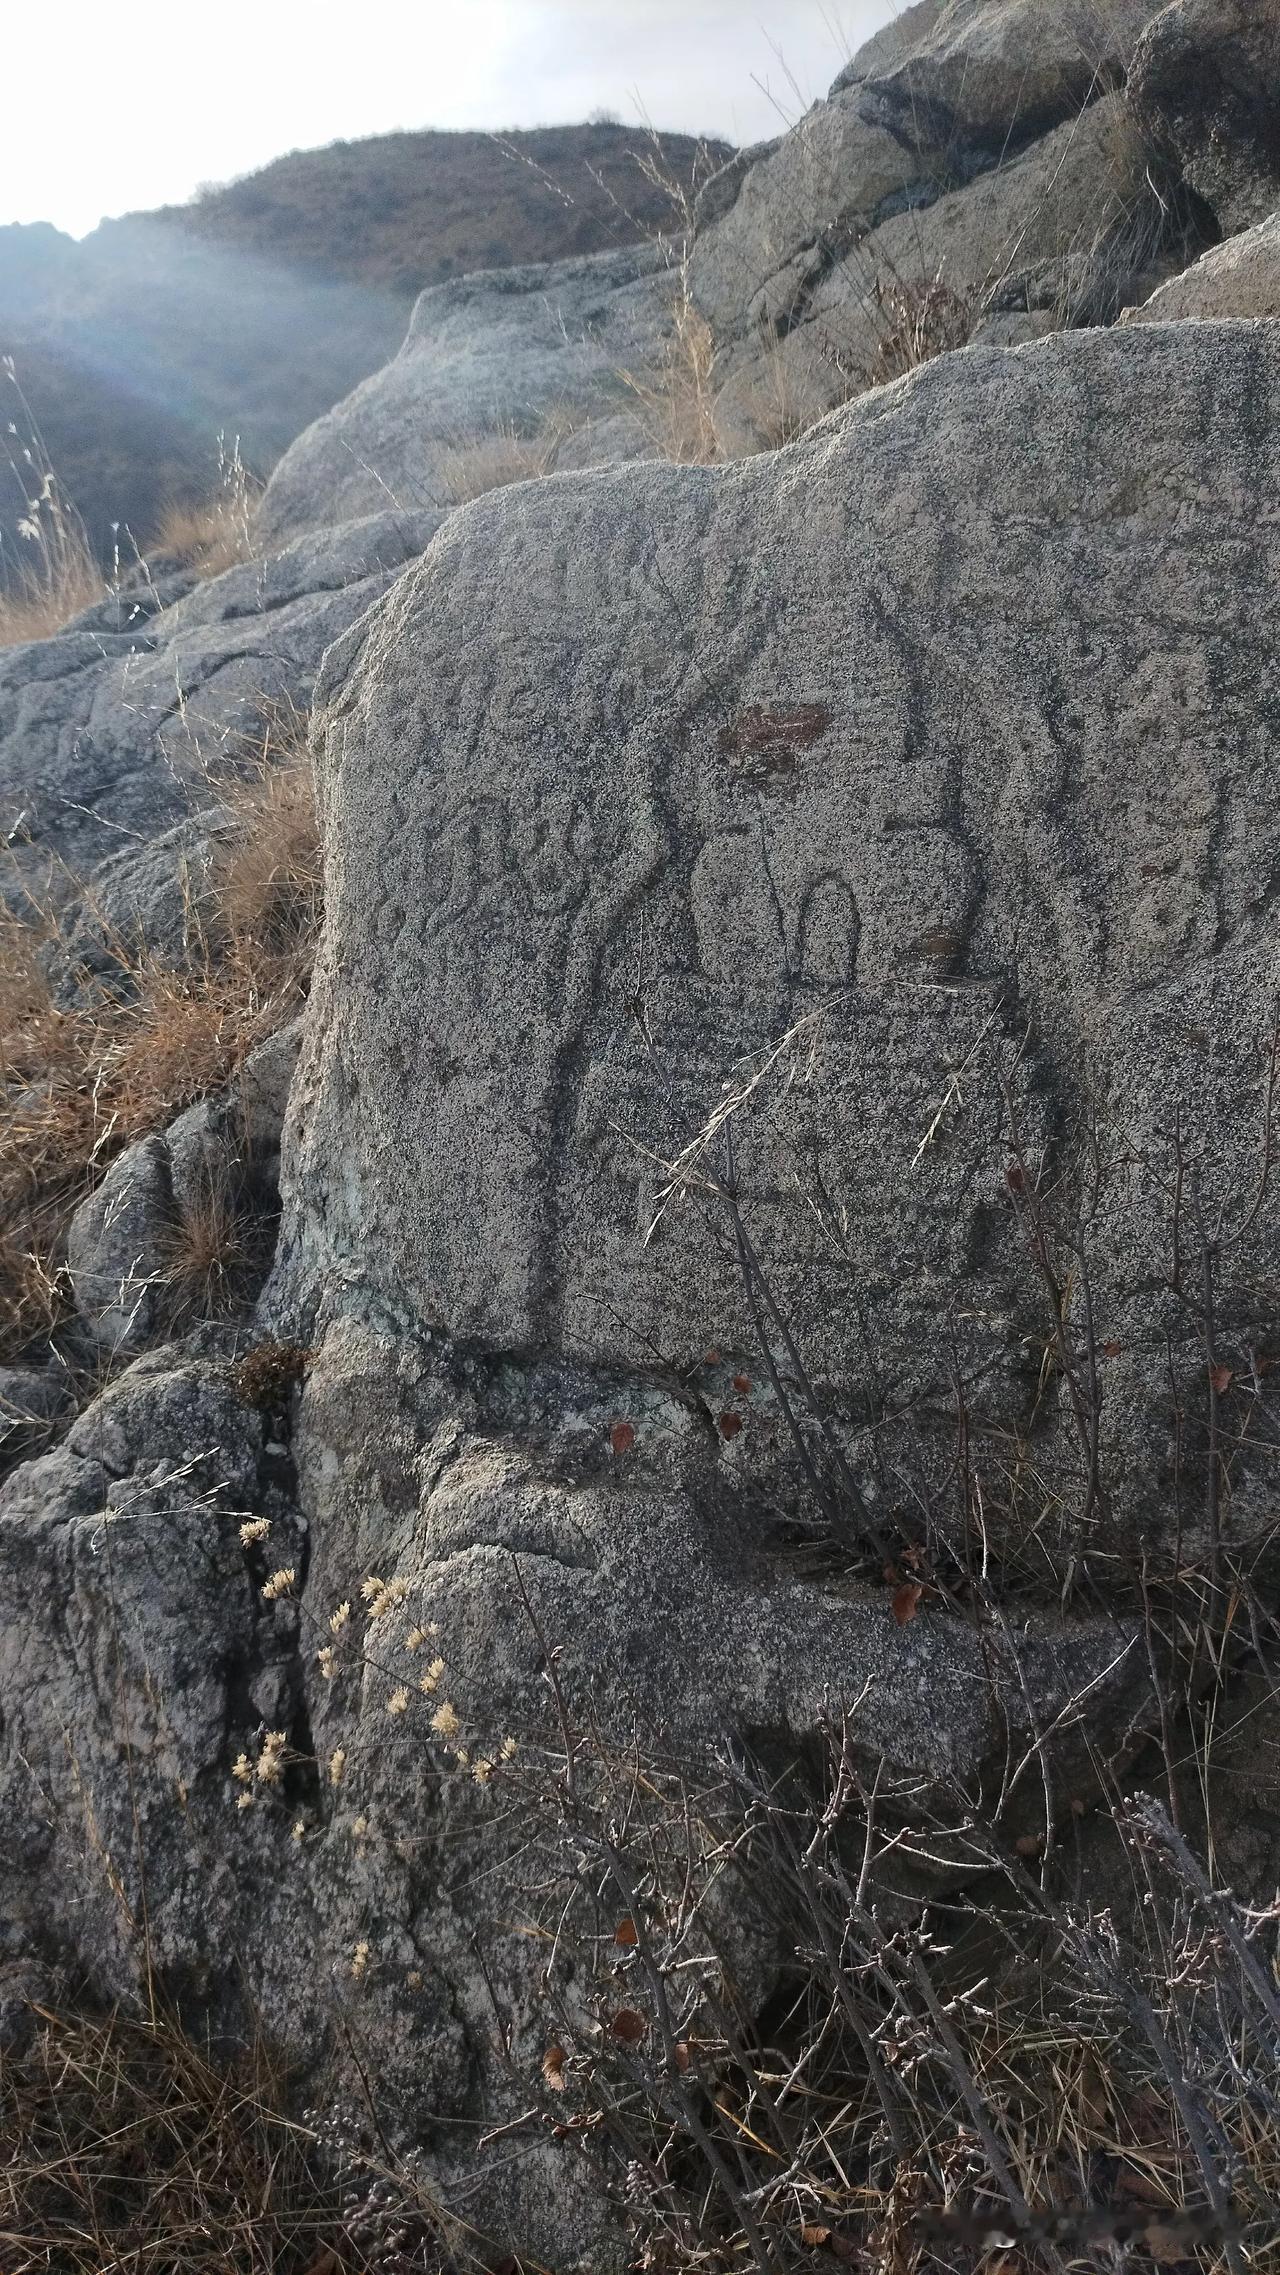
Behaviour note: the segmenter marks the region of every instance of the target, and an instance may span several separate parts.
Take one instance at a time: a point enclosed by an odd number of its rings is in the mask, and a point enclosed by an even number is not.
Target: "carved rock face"
[[[718,472],[652,468],[548,485],[471,509],[331,658],[323,799],[331,855],[327,939],[287,1155],[283,1302],[312,1315],[348,1310],[510,1352],[545,1351],[594,1366],[684,1374],[709,1347],[750,1350],[754,1331],[725,1187],[730,1171],[763,1279],[811,1376],[860,1428],[912,1406],[944,1413],[960,1373],[986,1430],[1049,1447],[1055,1465],[1102,1453],[1102,1510],[1137,1523],[1163,1510],[1204,1429],[1205,1331],[1191,1283],[1213,1248],[1215,1359],[1241,1381],[1266,1328],[1276,1224],[1269,1180],[1255,1218],[1276,965],[1269,910],[1277,822],[1269,534],[1278,472],[1266,422],[1278,355],[1266,332],[1228,327],[1062,337],[1024,356],[982,351],[932,366],[777,457]],[[737,1094],[733,1152],[698,1135]],[[1039,1241],[1052,1217],[1050,1313]],[[1170,1406],[1169,1349],[1187,1380]]]

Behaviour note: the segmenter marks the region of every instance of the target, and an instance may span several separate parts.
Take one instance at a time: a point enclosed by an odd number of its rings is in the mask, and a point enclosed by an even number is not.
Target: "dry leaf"
[[[691,2056],[687,2041],[677,2041],[674,2048],[675,2065],[677,2070],[681,2074],[686,2074],[690,2068]]]
[[[1171,2219],[1167,2221],[1155,2218],[1145,2224],[1141,2240],[1157,2265],[1184,2265],[1192,2256],[1194,2247],[1185,2223]]]
[[[742,1418],[731,1410],[721,1414],[719,1418],[719,1428],[722,1435],[726,1440],[730,1440],[740,1432],[742,1427]]]
[[[907,1581],[896,1588],[891,1599],[891,1607],[894,1619],[901,1628],[907,1625],[917,1616],[919,1605],[924,1592],[922,1584],[917,1581]]]
[[[751,1385],[750,1378],[742,1374],[737,1374],[732,1379],[732,1386],[740,1393],[744,1395],[750,1393]]]
[[[1109,1358],[1115,1358],[1121,1355],[1122,1349],[1121,1343],[1115,1339],[1109,1339],[1103,1343],[1101,1347],[1103,1355]]]
[[[564,2068],[567,2057],[563,2046],[557,2043],[550,2046],[543,2055],[541,2068],[544,2080],[549,2089],[558,2093],[564,2093],[567,2083],[564,2073]]]
[[[829,2244],[831,2237],[831,2228],[820,2225],[807,2225],[801,2228],[801,2244],[808,2248],[817,2248]]]
[[[635,1441],[635,1429],[631,1423],[624,1421],[613,1424],[608,1435],[614,1455],[622,1456],[631,1450]]]
[[[711,1366],[719,1364],[721,1354],[718,1348],[713,1346],[705,1353],[704,1364]]]
[[[646,2034],[647,2026],[644,2016],[631,2008],[623,2008],[614,2014],[610,2023],[611,2034],[621,2043],[632,2045],[639,2043]]]
[[[1016,1852],[1023,1859],[1034,1859],[1042,1853],[1044,1846],[1044,1835],[1040,1833],[1031,1833],[1019,1837],[1014,1844]]]
[[[616,1945],[625,1948],[634,1948],[638,1943],[639,1939],[635,1921],[628,1915],[620,1921],[615,1931],[614,1940]]]
[[[1224,1364],[1219,1363],[1211,1367],[1209,1371],[1210,1381],[1213,1389],[1219,1396],[1228,1390],[1233,1380],[1233,1370]]]

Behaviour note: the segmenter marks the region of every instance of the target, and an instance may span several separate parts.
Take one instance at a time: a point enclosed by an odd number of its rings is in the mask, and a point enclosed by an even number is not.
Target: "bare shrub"
[[[106,594],[107,585],[95,559],[83,521],[62,488],[19,380],[12,356],[0,357],[0,375],[5,383],[0,398],[0,421],[16,504],[16,549],[0,546],[0,648],[49,637]],[[16,415],[6,417],[6,394]]]
[[[718,1781],[695,1784],[644,1746],[615,1755],[591,1728],[567,1725],[542,1791],[545,1910],[529,1927],[548,1944],[541,2080],[520,2077],[552,2136],[584,2148],[630,2239],[633,2265],[677,2271],[750,2264],[759,2274],[845,2264],[875,2275],[954,2275],[1177,2266],[1237,2274],[1280,2267],[1273,2208],[1280,2183],[1280,2001],[1268,1956],[1276,1912],[1252,1913],[1212,1883],[1155,1801],[1119,1802],[1115,1820],[1151,1914],[1137,1935],[1098,1905],[1074,1909],[980,1808],[960,1800],[945,1822],[910,1794],[892,1793],[838,1725],[820,1769],[775,1769],[725,1756]],[[913,1857],[925,1875],[937,1855],[968,1854],[971,1880],[904,1912],[883,1897]]]

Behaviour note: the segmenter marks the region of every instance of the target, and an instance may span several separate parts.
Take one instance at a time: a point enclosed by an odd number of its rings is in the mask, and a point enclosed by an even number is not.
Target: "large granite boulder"
[[[1121,84],[1138,39],[1157,0],[941,0],[923,0],[866,43],[836,81],[836,88],[872,84],[901,120],[930,116],[935,132],[1000,152],[1079,113],[1101,90]]]
[[[534,436],[551,421],[572,424],[633,404],[622,374],[646,368],[660,352],[677,286],[663,245],[653,244],[556,264],[480,273],[429,289],[420,296],[400,354],[301,435],[277,465],[261,504],[261,525],[276,543],[303,530],[396,506],[425,511],[451,502],[442,487],[442,460],[487,435]]]
[[[1238,1402],[1271,1327],[1264,1293],[1280,1198],[1269,1186],[1250,1216],[1266,1117],[1276,966],[1268,925],[1277,690],[1271,600],[1277,338],[1267,327],[1226,325],[1062,335],[1020,355],[980,349],[935,363],[773,458],[701,473],[649,465],[480,500],[328,659],[321,797],[332,854],[324,943],[286,1156],[279,1302],[309,1338],[345,1312],[496,1353],[558,1352],[578,1366],[686,1379],[713,1346],[754,1379],[761,1304],[783,1369],[844,1421],[861,1506],[883,1532],[902,1476],[969,1386],[991,1448],[1038,1447],[1046,1502],[1109,1541],[1173,1521],[1250,1524],[1270,1502],[1265,1460],[1242,1447],[1222,1485],[1205,1356]],[[729,1457],[790,1458],[776,1395],[749,1409]]]
[[[323,651],[430,541],[443,516],[385,511],[368,520],[283,549],[188,590],[155,612],[129,599],[106,602],[53,638],[0,652],[0,830],[13,856],[0,880],[0,892],[68,902],[97,863],[173,828],[210,801],[209,776],[235,755],[273,702],[306,710]]]
[[[1209,205],[1223,231],[1237,231],[1263,220],[1280,201],[1280,0],[1174,0],[1156,13],[1134,56],[1128,92],[1136,115],[1147,135],[1173,152],[1187,183]]]

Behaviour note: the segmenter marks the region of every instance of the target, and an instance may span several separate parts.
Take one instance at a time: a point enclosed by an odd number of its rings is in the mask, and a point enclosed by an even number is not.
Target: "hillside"
[[[510,135],[403,133],[293,154],[238,182],[208,190],[191,204],[107,221],[80,243],[47,226],[0,228],[0,353],[12,356],[62,483],[79,504],[101,556],[110,557],[115,523],[148,540],[167,498],[204,495],[216,478],[218,435],[239,436],[249,465],[265,476],[294,436],[396,352],[417,291],[455,273],[605,250],[661,230],[678,217],[671,197],[652,176],[654,165],[684,193],[726,152],[676,135],[656,143],[640,129],[598,123]],[[8,542],[19,505],[12,488],[0,509]]]
[[[639,128],[598,122],[505,133],[424,131],[337,142],[322,149],[292,152],[238,181],[205,189],[188,205],[128,218],[161,223],[195,239],[405,298],[454,274],[547,261],[607,249],[672,225],[673,202],[658,176],[688,188],[708,168],[692,138],[666,135],[655,141]],[[705,145],[711,165],[730,155],[728,145]]]

